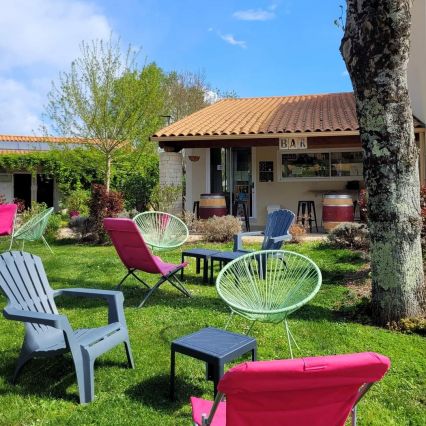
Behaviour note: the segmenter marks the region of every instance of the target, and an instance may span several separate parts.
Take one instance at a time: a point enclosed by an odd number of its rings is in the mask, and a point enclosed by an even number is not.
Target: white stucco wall
[[[410,57],[408,67],[408,82],[413,114],[425,123],[426,121],[426,0],[414,0],[414,4],[412,12],[412,25],[411,36]]]
[[[253,174],[255,178],[256,215],[253,225],[262,227],[266,224],[267,209],[267,205],[272,204],[279,204],[281,207],[289,209],[297,213],[298,200],[313,200],[315,204],[317,216],[318,226],[321,226],[322,214],[322,192],[333,191],[340,191],[355,196],[356,191],[349,191],[345,189],[347,182],[346,180],[329,180],[290,182],[282,182],[278,181],[278,176],[280,169],[278,158],[278,147],[257,147],[255,154],[255,165],[256,170]],[[199,200],[201,193],[210,192],[206,187],[207,183],[206,176],[206,161],[208,158],[208,149],[203,148],[187,150],[187,155],[196,155],[201,158],[196,162],[191,162],[186,158],[187,176],[187,192],[186,209],[192,212],[193,202]],[[257,171],[259,166],[259,161],[273,161],[274,165],[274,182],[260,182]],[[347,180],[354,180],[352,177]]]

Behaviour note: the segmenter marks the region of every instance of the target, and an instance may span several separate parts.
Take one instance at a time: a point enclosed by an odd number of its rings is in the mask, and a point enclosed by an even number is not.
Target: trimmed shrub
[[[107,193],[105,186],[100,184],[94,184],[92,187],[92,192],[89,204],[90,214],[89,221],[90,219],[90,227],[96,240],[100,243],[105,243],[108,239],[107,234],[104,229],[103,224],[103,219],[109,217],[116,217],[123,209],[124,204],[122,194],[111,190]]]
[[[220,217],[214,216],[205,221],[203,227],[203,232],[207,241],[214,242],[227,242],[232,240],[234,235],[241,232],[241,221],[240,219],[230,215],[225,216]]]
[[[369,234],[367,226],[365,224],[348,222],[339,225],[331,231],[328,235],[328,240],[331,245],[337,248],[346,248],[358,250],[367,250],[369,247]]]

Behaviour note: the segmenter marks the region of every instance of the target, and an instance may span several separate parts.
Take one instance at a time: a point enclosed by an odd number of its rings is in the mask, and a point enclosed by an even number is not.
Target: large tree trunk
[[[392,321],[424,314],[426,296],[420,238],[421,226],[418,163],[418,150],[414,138],[413,121],[407,86],[407,66],[409,54],[409,41],[411,22],[411,0],[347,0],[347,13],[345,31],[341,46],[341,51],[353,84],[362,144],[364,149],[364,176],[368,193],[368,219],[371,238],[372,290],[373,315],[377,323],[384,325]]]

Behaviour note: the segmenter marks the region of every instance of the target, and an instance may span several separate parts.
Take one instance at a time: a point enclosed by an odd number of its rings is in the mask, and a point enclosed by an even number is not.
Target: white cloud
[[[245,41],[235,39],[235,37],[231,34],[223,34],[219,33],[220,38],[226,42],[232,45],[238,46],[245,49],[246,47],[247,49],[247,45]]]
[[[275,16],[274,10],[276,6],[274,5],[270,10],[258,9],[249,9],[245,10],[237,11],[233,13],[233,17],[239,20],[252,21],[265,21],[273,19]]]
[[[83,40],[88,40],[96,38],[107,38],[111,30],[106,18],[97,11],[94,6],[89,3],[81,1],[51,0],[16,0],[2,3],[2,8],[0,16],[0,69],[8,69],[12,67],[36,64],[50,65],[62,67],[68,64],[79,53],[79,43]]]
[[[212,90],[206,90],[204,94],[204,99],[206,103],[212,104],[218,101],[219,100],[219,96],[218,93]]]
[[[23,84],[13,79],[5,79],[0,76],[0,134],[8,134],[31,135],[40,127],[41,123],[40,116],[44,102],[44,97],[38,92],[27,87]]]
[[[40,124],[40,115],[47,100],[46,95],[50,87],[51,80],[56,79],[59,72],[68,70],[72,60],[80,55],[79,47],[82,40],[105,39],[111,35],[111,28],[106,17],[98,11],[95,5],[86,0],[14,0],[9,2],[3,1],[0,16],[0,133],[31,134],[37,131]]]

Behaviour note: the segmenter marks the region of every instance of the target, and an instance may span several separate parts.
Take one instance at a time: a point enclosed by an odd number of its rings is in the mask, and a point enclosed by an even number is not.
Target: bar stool
[[[194,201],[193,206],[193,213],[196,219],[199,219],[199,201]]]
[[[233,211],[233,215],[236,216],[238,212],[238,208],[241,206],[243,210],[244,221],[246,230],[248,232],[250,232],[250,226],[248,212],[248,206],[246,201],[238,200],[237,199],[234,203]]]
[[[301,222],[303,227],[305,224],[305,220],[307,218],[310,232],[312,232],[312,223],[315,223],[316,232],[318,232],[317,219],[316,214],[315,205],[314,201],[310,200],[304,200],[302,201],[298,201],[297,218],[296,223]],[[313,213],[313,218],[311,217]]]

